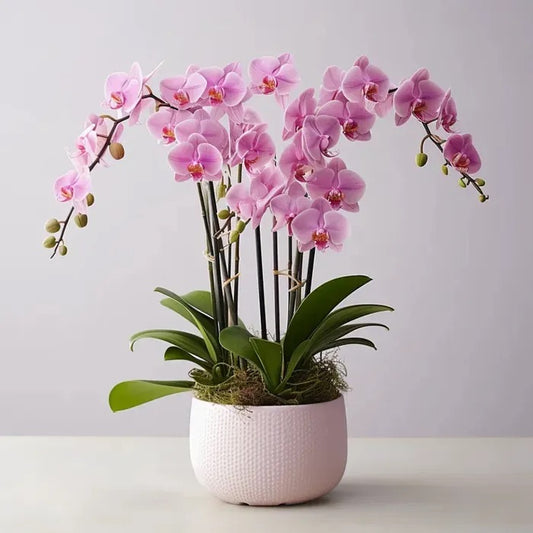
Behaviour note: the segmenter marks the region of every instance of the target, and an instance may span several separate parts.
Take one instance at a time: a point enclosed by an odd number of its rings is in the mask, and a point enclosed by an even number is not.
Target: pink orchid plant
[[[350,233],[349,215],[359,213],[365,190],[365,180],[342,160],[341,153],[350,142],[370,141],[375,120],[393,114],[397,126],[413,118],[421,125],[423,136],[416,162],[420,166],[426,164],[425,142],[430,141],[440,152],[443,173],[458,172],[460,186],[475,188],[482,203],[489,198],[483,191],[484,179],[472,176],[481,168],[481,161],[470,134],[457,132],[457,108],[449,90],[443,90],[423,67],[397,85],[364,55],[346,68],[328,66],[318,89],[308,87],[291,100],[291,94],[301,80],[290,54],[252,59],[247,80],[239,63],[231,63],[224,67],[188,67],[184,74],[161,79],[158,96],[148,84],[155,71],[145,76],[136,62],[128,72],[112,72],[104,82],[104,114],[90,114],[69,155],[72,167],[54,182],[56,200],[71,206],[64,220],[51,219],[46,226],[51,234],[43,244],[61,255],[66,255],[65,234],[71,219],[80,227],[87,225],[87,211],[94,201],[91,172],[106,160],[123,158],[124,126],[145,123],[149,132],[162,147],[176,182],[193,181],[197,190],[206,238],[210,292],[197,292],[181,297],[164,289],[157,289],[168,297],[165,304],[192,321],[202,333],[201,344],[192,344],[179,332],[161,337],[153,331],[139,335],[163,339],[172,344],[174,357],[192,361],[215,382],[222,382],[242,360],[262,371],[268,391],[281,398],[287,393],[290,374],[316,356],[313,338],[322,350],[343,344],[342,335],[325,346],[317,337],[334,306],[368,279],[355,276],[340,278],[311,291],[316,253],[340,252]],[[241,239],[246,232],[254,233],[257,262],[258,295],[261,332],[257,338],[244,328],[238,316]],[[194,388],[194,382],[136,382],[120,383],[111,394],[112,409],[123,409],[169,393]],[[265,228],[272,236],[274,300],[274,333],[269,333],[265,302],[263,252]],[[278,102],[283,116],[282,147],[276,146],[268,127],[253,107],[254,98],[273,98]],[[281,336],[280,278],[284,275],[287,280],[287,331]],[[285,265],[279,263],[279,240],[284,234],[287,241]],[[384,306],[375,306],[360,315],[390,309]],[[326,308],[326,285],[333,307]],[[360,339],[362,344],[371,345],[370,340]]]

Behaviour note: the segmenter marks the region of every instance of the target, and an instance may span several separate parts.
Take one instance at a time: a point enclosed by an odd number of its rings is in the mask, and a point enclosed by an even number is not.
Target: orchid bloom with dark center
[[[454,134],[449,137],[444,146],[444,156],[449,163],[460,172],[469,173],[476,173],[481,167],[481,161],[479,155],[472,142],[472,136],[468,134]]]

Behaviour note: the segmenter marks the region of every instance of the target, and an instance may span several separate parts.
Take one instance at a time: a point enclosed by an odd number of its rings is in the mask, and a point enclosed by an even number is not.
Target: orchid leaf
[[[374,343],[368,339],[355,337],[351,337],[343,339],[338,339],[328,344],[322,345],[320,351],[325,351],[347,345],[351,345],[356,344],[362,345],[373,348],[374,350],[378,350],[377,349]]]
[[[114,386],[109,395],[109,405],[114,412],[118,411],[128,409],[159,398],[173,394],[192,390],[194,383],[193,381],[162,381],[140,380],[122,382]]]
[[[209,372],[212,368],[212,364],[209,359],[203,360],[191,354],[176,346],[171,346],[165,351],[164,358],[166,360],[185,360],[191,362]]]
[[[261,362],[253,348],[249,340],[254,337],[251,333],[241,326],[231,326],[220,331],[220,343],[225,349],[238,356],[243,358],[252,363],[259,369],[262,370]]]
[[[259,338],[250,338],[249,342],[252,346],[260,361],[264,376],[269,389],[272,393],[278,387],[281,381],[281,374],[283,362],[282,349],[281,344],[277,342],[274,342]]]
[[[342,325],[327,334],[312,339],[313,343],[311,350],[311,355],[322,351],[322,346],[330,343],[345,336],[354,331],[367,327],[381,327],[386,329],[390,329],[386,325],[379,323],[354,323],[356,324]]]
[[[302,342],[293,352],[289,358],[282,385],[286,384],[302,360],[304,360],[308,353],[311,346],[311,340],[307,339]]]
[[[134,334],[130,339],[130,348],[132,351],[136,342],[140,339],[148,338],[160,340],[171,344],[180,348],[185,351],[197,356],[202,359],[209,361],[210,359],[210,355],[207,349],[205,341],[201,338],[193,334],[186,332],[174,330],[155,329],[151,330],[147,330]]]
[[[372,280],[366,276],[345,276],[328,281],[314,290],[304,299],[292,318],[288,327],[283,343],[284,353],[290,355],[304,340],[308,339],[315,330],[332,310],[351,294],[362,286]]]

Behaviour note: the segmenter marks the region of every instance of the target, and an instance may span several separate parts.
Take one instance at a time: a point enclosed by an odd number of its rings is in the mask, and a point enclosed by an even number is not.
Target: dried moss
[[[286,391],[280,395],[274,395],[267,390],[261,375],[257,370],[249,367],[247,369],[233,368],[230,376],[225,382],[216,385],[195,382],[195,394],[198,399],[215,403],[229,405],[258,406],[297,404],[309,404],[330,401],[336,399],[342,392],[346,392],[348,388],[345,378],[346,372],[344,365],[333,356],[320,359],[313,360],[308,368],[295,371],[291,378]]]

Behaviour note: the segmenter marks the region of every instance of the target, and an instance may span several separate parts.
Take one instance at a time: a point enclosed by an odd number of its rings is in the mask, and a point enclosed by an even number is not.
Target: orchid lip
[[[222,88],[215,86],[211,88],[210,88],[208,92],[209,97],[211,106],[212,105],[218,105],[222,103],[223,103],[224,96],[224,92]]]
[[[178,89],[174,94],[174,98],[178,103],[180,105],[185,105],[189,103],[190,101],[189,94],[188,96],[187,92],[182,89]]]
[[[266,75],[263,79],[261,84],[259,88],[262,94],[270,94],[275,91],[275,90],[277,86],[277,82],[276,78],[270,75]]]
[[[330,204],[333,209],[336,210],[340,209],[345,196],[341,190],[337,189],[332,189],[325,194],[324,197]]]
[[[378,91],[378,87],[376,83],[370,82],[365,85],[363,90],[365,97],[369,100],[373,102],[377,102],[377,98],[376,98]]]
[[[70,200],[73,198],[73,191],[72,187],[61,187],[60,192],[61,190],[61,194],[65,201]]]
[[[329,233],[323,228],[319,228],[312,233],[312,240],[314,241],[315,245],[318,250],[323,250],[328,247],[329,239]]]
[[[204,175],[204,169],[202,164],[198,162],[192,162],[188,165],[187,169],[189,173],[192,177],[196,181],[201,179]]]
[[[122,107],[124,104],[124,96],[122,92],[118,91],[115,91],[111,93],[110,98],[110,106],[112,109],[116,109]]]

